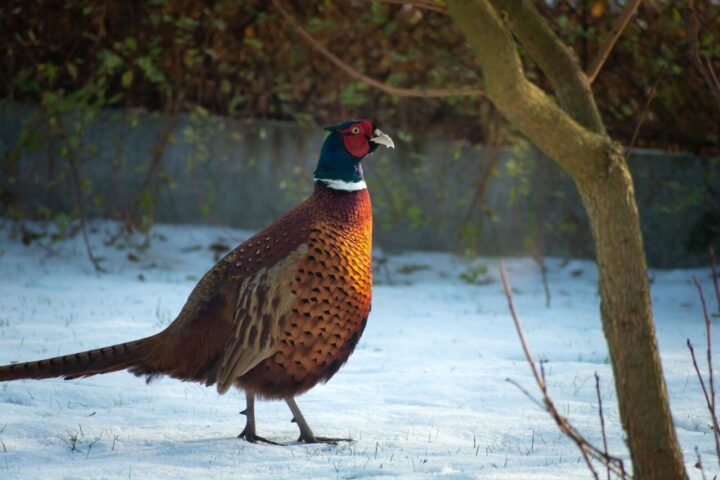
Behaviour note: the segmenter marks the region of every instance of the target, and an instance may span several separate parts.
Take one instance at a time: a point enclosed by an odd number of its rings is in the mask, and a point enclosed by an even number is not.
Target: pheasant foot
[[[254,431],[248,431],[247,426],[238,436],[237,438],[241,438],[245,440],[250,443],[265,443],[271,445],[281,445],[281,444],[265,438],[257,435]]]
[[[293,397],[285,399],[293,415],[293,422],[297,424],[300,430],[299,442],[310,443],[315,443],[336,444],[340,442],[351,442],[355,440],[348,438],[339,438],[316,436],[303,416]]]
[[[280,445],[280,444],[257,435],[256,430],[255,416],[254,411],[255,398],[254,393],[246,392],[246,409],[240,413],[246,416],[246,424],[244,429],[238,436],[237,438],[242,438],[251,443],[256,443],[260,442],[272,445]]]

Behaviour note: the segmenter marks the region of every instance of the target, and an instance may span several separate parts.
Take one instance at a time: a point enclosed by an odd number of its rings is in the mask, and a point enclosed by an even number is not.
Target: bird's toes
[[[254,433],[243,430],[238,436],[238,438],[241,438],[252,444],[262,443],[279,446],[281,444],[257,435]]]

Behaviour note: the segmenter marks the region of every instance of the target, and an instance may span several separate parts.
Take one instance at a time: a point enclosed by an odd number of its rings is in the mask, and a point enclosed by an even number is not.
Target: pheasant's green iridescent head
[[[391,138],[382,132],[371,122],[367,120],[348,120],[338,125],[326,128],[330,133],[323,144],[317,167],[314,174],[315,180],[332,189],[352,191],[359,190],[366,188],[360,163],[366,156],[374,152],[380,144],[390,148],[394,148],[394,144]]]

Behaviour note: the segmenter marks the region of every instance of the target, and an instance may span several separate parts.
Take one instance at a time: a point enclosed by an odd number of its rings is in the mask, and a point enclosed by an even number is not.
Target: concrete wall
[[[304,197],[312,188],[312,172],[325,133],[320,127],[268,121],[249,122],[209,116],[180,115],[173,124],[167,116],[129,111],[105,111],[88,122],[77,113],[65,116],[66,129],[78,124],[84,133],[76,154],[80,160],[82,176],[91,182],[92,197],[85,198],[91,215],[114,215],[134,199],[165,130],[172,126],[170,138],[161,156],[164,176],[171,182],[159,184],[156,217],[159,222],[224,224],[251,229],[260,228]],[[558,255],[592,256],[592,245],[583,208],[569,179],[553,164],[531,148],[493,149],[433,138],[409,138],[385,126],[396,142],[396,151],[382,150],[363,164],[374,202],[376,243],[389,250],[420,249],[467,251],[488,255],[529,253],[540,224],[547,252]],[[632,155],[630,163],[634,178],[649,260],[654,266],[665,267],[708,263],[705,251],[693,251],[693,241],[702,245],[703,233],[697,226],[715,222],[708,215],[718,215],[720,188],[717,160],[639,150]],[[0,103],[1,194],[27,211],[72,211],[74,204],[72,185],[59,144],[48,146],[42,139],[44,129],[36,107]],[[39,134],[37,149],[17,149],[22,130]],[[493,159],[497,164],[483,195],[476,198],[477,187]],[[8,182],[13,171],[18,181]]]

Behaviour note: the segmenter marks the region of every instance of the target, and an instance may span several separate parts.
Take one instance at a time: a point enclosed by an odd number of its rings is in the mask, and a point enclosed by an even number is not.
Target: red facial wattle
[[[370,146],[368,141],[365,137],[360,134],[356,135],[347,135],[343,136],[343,141],[346,149],[349,153],[358,158],[361,158],[368,154],[370,150]]]
[[[370,151],[370,145],[369,140],[373,134],[373,125],[368,121],[363,120],[352,125],[338,132],[342,135],[345,148],[350,154],[358,158],[361,158],[367,155]]]

